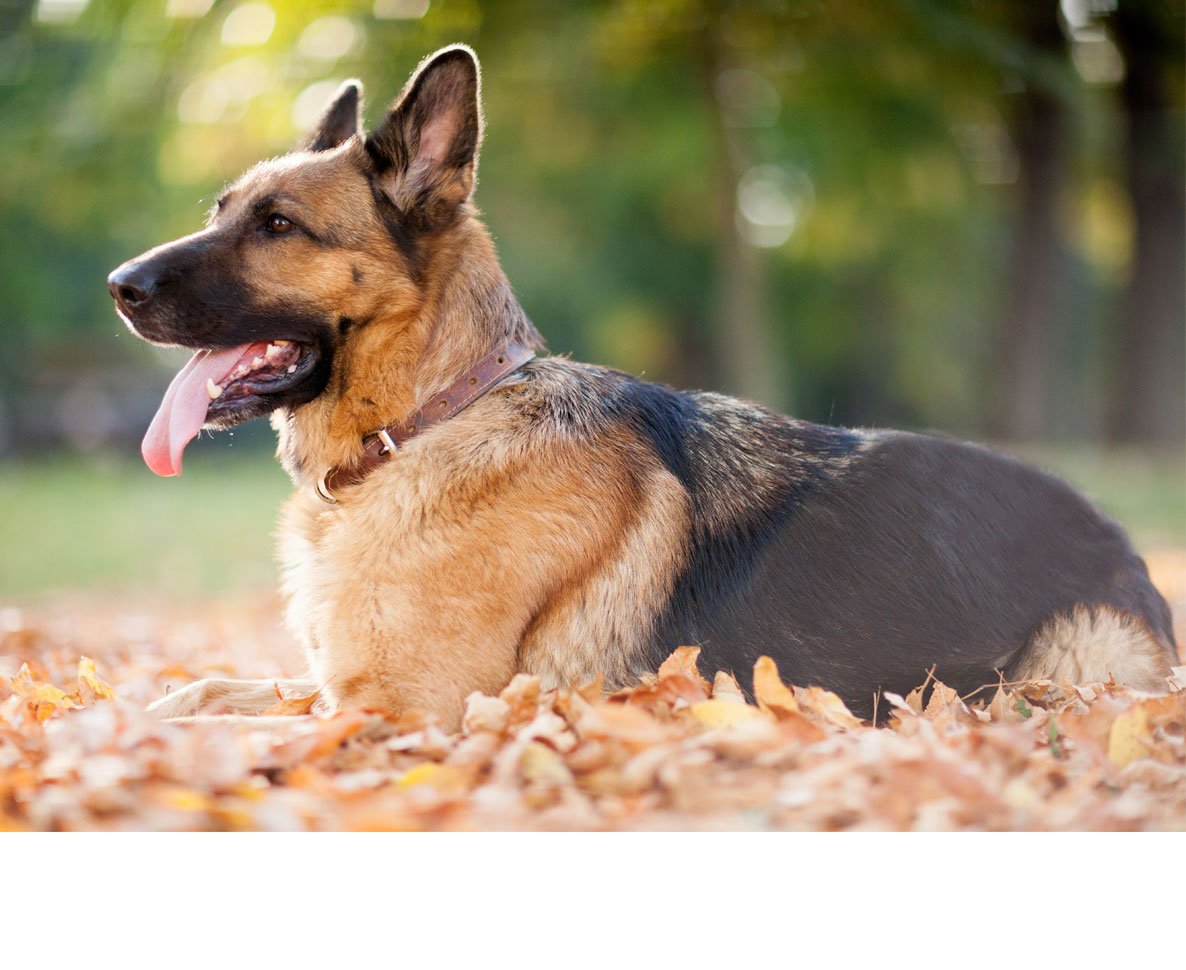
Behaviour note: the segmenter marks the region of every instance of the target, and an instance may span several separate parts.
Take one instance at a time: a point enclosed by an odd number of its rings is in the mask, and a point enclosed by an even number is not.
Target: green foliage
[[[933,0],[788,0],[784,3],[677,0],[551,4],[536,0],[298,0],[281,4],[160,0],[107,0],[71,5],[58,2],[6,6],[0,16],[0,295],[6,308],[6,357],[0,377],[0,415],[21,426],[28,392],[52,368],[68,384],[95,366],[151,359],[119,332],[102,280],[108,268],[154,244],[198,228],[218,187],[258,159],[289,150],[333,83],[353,75],[365,80],[372,125],[422,55],[447,42],[472,42],[482,58],[488,132],[477,199],[496,236],[509,278],[553,348],[676,383],[752,391],[745,375],[729,374],[719,349],[731,339],[727,252],[744,214],[739,184],[759,171],[758,219],[781,208],[795,224],[757,247],[750,302],[769,357],[790,361],[790,374],[768,402],[815,420],[982,431],[996,378],[990,365],[1010,289],[1010,251],[1020,183],[1010,131],[1017,91],[1049,91],[1073,117],[1071,177],[1062,189],[1060,227],[1075,288],[1058,306],[1057,362],[1056,431],[1065,438],[1100,432],[1122,291],[1135,259],[1131,207],[1121,181],[1115,85],[1085,83],[1066,52],[1035,43],[1032,24],[1052,23],[1054,4],[1029,19],[1007,0],[970,4]],[[1170,15],[1159,28],[1169,37],[1180,23]]]

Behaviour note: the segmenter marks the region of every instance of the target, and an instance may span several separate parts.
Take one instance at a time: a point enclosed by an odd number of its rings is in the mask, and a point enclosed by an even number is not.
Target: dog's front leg
[[[148,711],[162,718],[190,717],[201,712],[216,714],[261,715],[278,702],[277,688],[286,696],[308,696],[318,689],[312,682],[303,680],[233,680],[212,678],[200,680],[169,694],[148,706]]]

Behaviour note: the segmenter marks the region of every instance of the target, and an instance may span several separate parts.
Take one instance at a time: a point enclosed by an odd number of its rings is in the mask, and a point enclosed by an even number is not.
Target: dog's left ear
[[[361,82],[352,79],[343,83],[323,113],[306,145],[307,150],[315,152],[328,150],[336,147],[360,131],[360,118]]]
[[[440,50],[424,60],[390,110],[384,122],[364,141],[381,187],[404,216],[426,227],[443,225],[451,221],[461,203],[470,200],[476,183],[477,156],[483,129],[480,101],[480,72],[475,54],[468,46],[458,45]]]

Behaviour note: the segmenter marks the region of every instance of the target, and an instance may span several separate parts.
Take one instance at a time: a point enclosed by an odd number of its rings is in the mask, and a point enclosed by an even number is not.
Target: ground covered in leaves
[[[167,689],[204,676],[264,677],[299,674],[299,662],[278,630],[275,603],[183,609],[72,602],[32,609],[0,608],[0,830],[477,830],[496,829],[623,830],[714,829],[875,830],[1180,830],[1186,827],[1186,670],[1179,668],[1172,692],[1152,697],[1111,684],[1059,685],[1047,681],[999,686],[963,699],[933,679],[906,697],[888,696],[889,725],[878,729],[853,717],[833,693],[786,684],[766,657],[755,666],[756,705],[748,703],[731,676],[697,668],[698,650],[681,647],[649,682],[604,698],[597,685],[543,692],[531,677],[519,676],[497,697],[471,696],[462,732],[451,737],[423,717],[392,719],[359,710],[321,719],[305,714],[311,699],[278,697],[274,716],[255,722],[175,724],[158,721],[142,709]]]

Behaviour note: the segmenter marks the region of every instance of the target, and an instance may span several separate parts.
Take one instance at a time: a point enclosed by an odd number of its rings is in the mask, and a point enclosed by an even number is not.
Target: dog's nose
[[[109,292],[125,314],[144,307],[151,299],[154,286],[154,281],[144,268],[133,263],[126,263],[112,272],[107,279]]]

